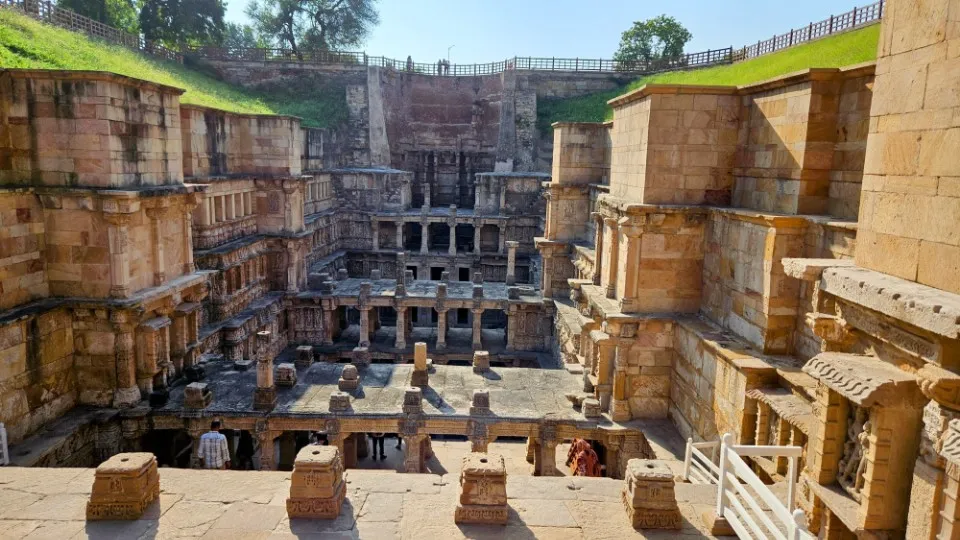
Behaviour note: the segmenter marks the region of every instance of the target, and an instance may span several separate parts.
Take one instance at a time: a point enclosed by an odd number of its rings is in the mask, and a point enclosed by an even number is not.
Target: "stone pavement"
[[[84,511],[94,478],[94,469],[0,467],[0,539],[161,539],[190,538],[239,540],[334,539],[414,539],[493,538],[532,539],[603,539],[708,537],[699,519],[700,512],[710,507],[716,492],[712,486],[679,484],[676,491],[684,521],[680,531],[633,531],[620,500],[622,481],[598,478],[508,476],[509,521],[506,527],[483,525],[455,525],[453,512],[458,498],[458,470],[445,474],[398,474],[386,471],[347,470],[347,499],[337,520],[289,520],[284,505],[289,492],[290,472],[201,471],[164,468],[160,470],[161,495],[140,520],[129,522],[85,522]]]

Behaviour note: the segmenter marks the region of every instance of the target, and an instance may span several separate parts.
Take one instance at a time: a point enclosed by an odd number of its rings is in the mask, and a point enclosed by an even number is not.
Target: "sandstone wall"
[[[59,417],[76,404],[78,397],[78,381],[74,371],[74,336],[72,315],[68,309],[56,309],[43,312],[9,313],[0,323],[0,421],[5,424],[11,444],[16,443],[48,422]]]
[[[703,267],[703,295],[701,309],[704,314],[764,352],[771,353],[785,353],[789,351],[796,314],[796,306],[799,284],[784,273],[781,258],[803,256],[806,221],[802,219],[757,216],[738,211],[712,211],[706,227],[706,243]]]
[[[49,287],[45,265],[46,232],[43,211],[39,199],[33,194],[25,190],[9,190],[0,192],[0,310],[5,310],[49,295]]]
[[[71,72],[39,70],[7,70],[0,78],[0,184],[111,188],[171,185],[182,183],[183,171],[180,137],[179,98],[182,90],[101,72]]]
[[[581,123],[561,122],[553,124],[554,135],[553,140],[553,154],[551,176],[554,184],[597,184],[609,182],[612,137],[611,139],[611,123]]]
[[[858,265],[955,293],[960,292],[960,195],[958,173],[960,169],[960,132],[954,119],[960,96],[956,89],[960,80],[960,62],[954,53],[960,41],[957,24],[956,6],[949,2],[893,2],[885,14],[879,44],[875,86],[876,94],[871,107],[870,135],[868,139],[859,220]]]

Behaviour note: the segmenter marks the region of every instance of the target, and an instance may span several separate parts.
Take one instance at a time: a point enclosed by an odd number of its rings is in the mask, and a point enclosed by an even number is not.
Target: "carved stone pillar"
[[[506,351],[512,351],[516,350],[515,343],[517,332],[516,324],[518,315],[515,306],[511,306],[506,312]]]
[[[299,270],[302,262],[300,259],[296,242],[292,241],[286,241],[285,244],[288,264],[287,269],[287,277],[286,292],[297,292],[299,288],[298,278],[300,274]]]
[[[515,272],[516,254],[519,242],[515,241],[506,241],[507,253],[507,259],[506,282],[507,285],[513,285],[515,282]]]
[[[108,224],[108,238],[110,257],[110,267],[111,283],[110,296],[116,298],[126,298],[133,292],[129,284],[130,269],[128,256],[129,240],[127,227],[130,221],[130,214],[105,213],[104,217]]]
[[[641,248],[642,227],[621,223],[620,230],[623,234],[626,245],[622,246],[625,258],[624,275],[618,278],[623,283],[622,294],[620,300],[621,310],[625,312],[635,311],[638,294]]]
[[[429,250],[429,222],[422,218],[421,223],[421,239],[420,254],[427,254]]]
[[[407,308],[399,305],[396,309],[396,325],[395,348],[400,349],[405,348],[406,344],[405,340],[406,336],[406,320]]]
[[[372,250],[375,251],[379,250],[379,236],[380,222],[375,220],[371,222],[372,232]]]
[[[617,220],[612,218],[605,218],[604,223],[608,232],[609,247],[605,249],[608,256],[609,268],[606,269],[606,296],[609,298],[615,298],[618,278],[617,272],[619,249],[619,236]]]
[[[603,242],[604,235],[603,220],[602,214],[595,212],[590,215],[595,222],[594,263],[594,267],[593,284],[598,286],[601,284],[602,272]]]
[[[448,222],[449,232],[449,236],[448,255],[455,256],[457,252],[456,249],[456,223],[452,221]]]
[[[446,308],[441,310],[437,310],[438,315],[437,338],[437,349],[446,349],[447,319],[448,311]]]
[[[613,363],[612,386],[610,409],[611,419],[616,422],[625,422],[631,420],[632,416],[628,399],[629,397],[626,386],[627,382],[627,361],[626,357],[627,353],[628,345],[624,343],[618,343],[614,350],[615,359]]]
[[[359,307],[360,315],[360,334],[358,346],[361,347],[370,347],[370,311],[372,308],[368,306]]]
[[[334,327],[334,310],[323,306],[322,310],[323,316],[323,345],[333,345]]]
[[[481,308],[473,308],[472,311],[473,316],[472,327],[472,346],[473,350],[482,350],[482,315],[484,310]]]
[[[498,253],[502,255],[505,253],[506,233],[506,228],[504,224],[500,224],[498,227]]]
[[[114,395],[113,406],[117,408],[125,408],[134,406],[140,401],[141,397],[140,389],[137,385],[134,334],[135,327],[131,322],[130,316],[126,313],[121,311],[112,311],[109,316],[115,332],[115,350],[116,384]]]
[[[272,410],[276,403],[276,388],[274,382],[273,360],[270,353],[270,347],[271,333],[268,331],[262,331],[257,333],[256,338],[258,353],[257,364],[257,386],[254,398],[254,410],[267,411]]]
[[[474,255],[481,255],[481,250],[480,246],[481,242],[481,234],[482,224],[478,219],[474,223],[474,242],[473,251]]]
[[[429,209],[431,205],[431,191],[429,182],[422,182],[422,191],[424,199],[423,208]]]
[[[146,209],[146,214],[150,220],[151,240],[153,251],[153,280],[154,286],[161,286],[165,281],[164,242],[162,230],[162,225],[168,209],[167,207],[155,207]]]
[[[613,388],[612,379],[614,363],[615,345],[609,337],[602,337],[596,340],[597,355],[594,367],[596,382],[595,388],[596,396],[600,401],[602,411],[609,412]]]
[[[193,242],[192,238],[193,232],[193,211],[200,202],[200,195],[195,193],[188,196],[186,200],[183,222],[183,235],[182,239],[183,263],[183,274],[189,274],[195,272],[195,267],[193,253]]]
[[[541,426],[540,433],[535,449],[534,462],[534,476],[558,476],[559,472],[556,466],[556,447],[558,443],[554,426]]]
[[[401,252],[404,248],[403,243],[403,227],[404,223],[402,220],[396,222],[396,249]],[[398,280],[402,275],[403,268],[398,268]]]
[[[267,471],[276,470],[275,440],[281,433],[274,431],[266,430],[261,432],[256,433],[260,448],[260,470]]]
[[[471,452],[487,453],[490,441],[489,431],[486,422],[472,421],[469,426],[468,437],[471,444]]]

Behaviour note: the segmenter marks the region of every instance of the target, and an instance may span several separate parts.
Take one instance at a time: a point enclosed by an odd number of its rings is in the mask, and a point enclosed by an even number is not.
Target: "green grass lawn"
[[[43,24],[12,9],[0,9],[0,68],[16,68],[90,70],[106,71],[186,89],[180,100],[184,103],[207,106],[239,113],[270,114],[290,114],[302,117],[304,125],[318,127],[337,125],[346,118],[345,94],[342,90],[321,85],[308,88],[283,88],[267,93],[252,92],[224,82],[179,64],[153,58],[122,47],[91,39],[81,34]]]
[[[704,85],[742,85],[757,82],[812,67],[839,67],[875,60],[880,24],[823,39],[738,63],[689,71],[661,73],[642,77],[620,88],[573,98],[548,100],[538,102],[538,125],[544,133],[552,122],[562,121],[598,122],[612,119],[612,110],[605,104],[608,100],[649,83]]]

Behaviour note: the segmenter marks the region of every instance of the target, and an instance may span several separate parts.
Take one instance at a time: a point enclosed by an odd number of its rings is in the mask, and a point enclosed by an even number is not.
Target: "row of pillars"
[[[421,237],[420,254],[429,254],[429,223],[424,220],[421,224]],[[448,255],[456,255],[456,222],[448,222],[450,240],[447,249]],[[510,247],[511,241],[505,241],[506,234],[503,227],[497,225],[499,242],[498,253],[502,255]],[[473,255],[481,255],[481,227],[474,225]],[[373,251],[380,250],[380,221],[374,221],[372,236]],[[403,221],[396,221],[396,247],[402,249],[404,245],[403,240]],[[519,243],[513,241],[514,247]]]
[[[396,313],[396,329],[395,348],[402,349],[406,347],[406,339],[412,329],[412,318],[408,317],[408,308],[404,306],[395,307]],[[376,308],[370,306],[358,308],[360,312],[360,330],[359,347],[370,347],[371,318],[370,311]],[[473,316],[472,325],[472,348],[477,351],[482,348],[481,340],[482,332],[481,321],[484,308],[471,308]],[[447,320],[449,309],[439,309],[437,325],[437,349],[446,349]]]

